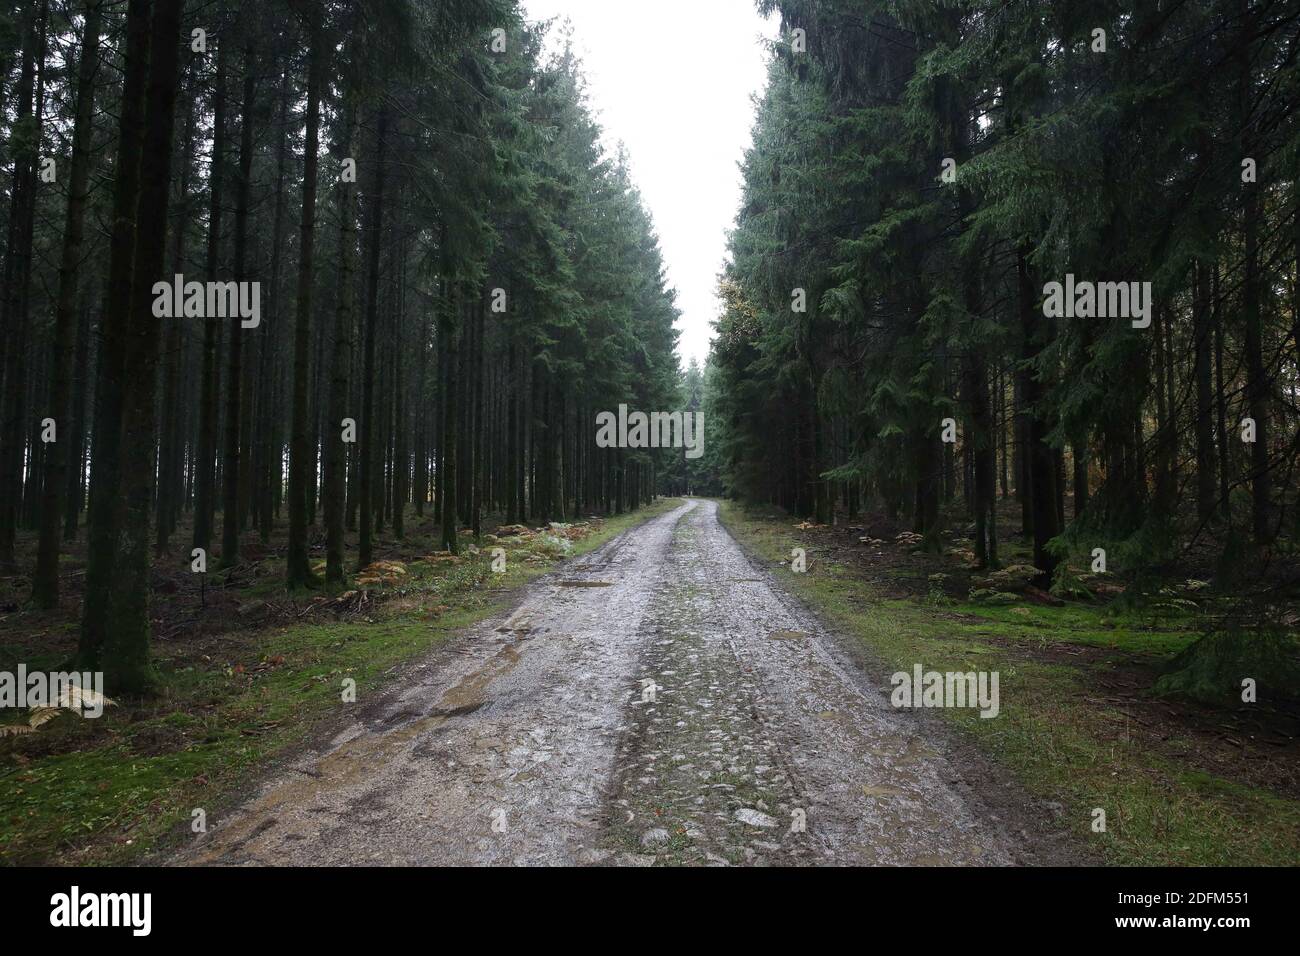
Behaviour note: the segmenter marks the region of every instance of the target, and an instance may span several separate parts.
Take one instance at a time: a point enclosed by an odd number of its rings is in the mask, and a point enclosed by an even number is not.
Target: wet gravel
[[[929,721],[891,707],[811,615],[755,566],[717,520],[715,502],[693,499],[531,584],[512,612],[483,622],[397,677],[387,691],[356,704],[348,728],[288,766],[181,852],[173,862],[228,865],[495,864],[703,865],[1004,864],[1026,861],[1028,834],[975,796],[967,767]]]

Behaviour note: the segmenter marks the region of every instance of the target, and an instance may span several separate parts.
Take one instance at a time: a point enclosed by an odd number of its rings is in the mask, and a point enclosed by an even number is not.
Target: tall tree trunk
[[[66,492],[68,451],[73,434],[70,421],[72,360],[75,346],[78,276],[84,233],[84,217],[89,189],[91,129],[94,117],[94,91],[99,58],[99,42],[102,25],[102,0],[87,0],[78,72],[68,196],[59,271],[59,285],[55,319],[49,414],[63,434],[49,446],[45,473],[37,560],[33,580],[33,600],[40,608],[53,608],[59,600],[58,569],[61,524]]]
[[[219,336],[221,324],[209,315],[204,321],[203,353],[199,421],[197,441],[193,537],[193,547],[210,551],[215,489],[214,484],[218,391]],[[205,274],[208,281],[217,281],[220,271],[220,254],[226,127],[226,38],[217,38],[213,100],[213,141],[209,177],[209,215]]]
[[[1171,439],[1175,430],[1172,408],[1169,401],[1164,357],[1165,349],[1165,339],[1170,333],[1170,309],[1157,308],[1152,330],[1154,334],[1151,355],[1155,365],[1156,408],[1157,414],[1155,442],[1156,446],[1155,514],[1160,516],[1171,515],[1175,490],[1174,457]]]
[[[443,310],[443,321],[439,336],[445,357],[445,370],[442,390],[443,396],[441,449],[442,459],[440,488],[442,497],[440,505],[442,546],[452,554],[459,554],[457,535],[457,454],[458,410],[457,406],[459,354],[461,291],[458,282],[449,279],[446,283],[446,299]]]
[[[68,470],[66,499],[67,503],[63,533],[64,541],[76,540],[79,515],[84,504],[85,478],[85,445],[89,367],[89,345],[91,336],[90,309],[84,302],[79,307],[80,315],[77,336],[71,422],[70,460],[72,465]]]
[[[242,364],[242,343],[246,332],[238,315],[231,323],[224,444],[222,567],[232,567],[239,562],[239,537],[241,522],[240,485],[245,477],[241,460],[242,391],[245,387]],[[240,156],[236,195],[234,247],[234,279],[241,283],[247,280],[247,262],[249,199],[253,150],[253,121],[256,57],[250,46],[244,56],[244,77],[241,117]]]
[[[518,407],[519,385],[516,379],[516,348],[512,337],[507,352],[508,391],[506,421],[505,467],[506,471],[505,484],[506,524],[517,524],[520,519],[519,499],[521,480],[520,444],[518,440]]]
[[[1217,430],[1219,453],[1219,511],[1225,521],[1231,522],[1229,491],[1231,480],[1232,456],[1228,440],[1227,419],[1227,395],[1224,378],[1224,356],[1223,323],[1220,318],[1220,276],[1218,262],[1212,266],[1211,287],[1211,299],[1213,314],[1211,324],[1214,330],[1217,421]]]
[[[344,584],[346,479],[346,449],[342,433],[349,395],[349,365],[351,350],[352,317],[353,278],[356,236],[355,183],[343,180],[338,187],[340,225],[337,297],[329,399],[329,412],[325,425],[325,446],[323,508],[327,539],[325,584],[332,589],[339,588]],[[349,95],[345,107],[345,143],[349,157],[355,157],[355,103]]]
[[[974,491],[972,498],[972,510],[975,517],[975,557],[979,568],[997,567],[998,562],[996,520],[996,486],[995,463],[996,449],[993,423],[989,404],[987,370],[981,354],[967,354],[965,358],[964,391],[971,418],[971,430],[966,439],[971,447]]]
[[[1089,460],[1090,452],[1088,438],[1086,434],[1073,441],[1071,447],[1072,451],[1073,469],[1072,479],[1073,487],[1073,519],[1077,522],[1087,509],[1089,498]]]
[[[121,466],[117,496],[120,519],[117,526],[118,546],[112,565],[111,613],[102,651],[106,687],[119,692],[138,693],[149,691],[157,680],[149,659],[150,623],[149,610],[150,530],[155,474],[155,400],[160,328],[152,307],[152,287],[163,272],[179,60],[181,0],[155,0],[151,26],[149,70],[131,291],[127,346],[125,352],[121,431]]]
[[[288,152],[288,109],[290,97],[290,78],[287,70],[281,73],[280,91],[279,130],[276,153],[276,185],[272,232],[271,284],[274,324],[263,329],[262,378],[264,383],[263,400],[266,405],[261,449],[262,465],[259,475],[259,531],[262,542],[269,542],[280,492],[280,464],[282,457],[280,386],[281,351],[283,336],[280,332],[284,313],[281,287],[283,231],[285,215],[285,183]]]
[[[360,512],[358,568],[363,568],[372,563],[372,538],[374,523],[373,481],[375,468],[374,413],[375,342],[377,333],[380,260],[383,226],[384,159],[387,119],[387,107],[380,105],[376,125],[372,184],[366,203],[368,273],[364,340],[362,416],[360,442],[359,485],[358,490]]]
[[[185,322],[176,317],[168,330],[166,342],[164,395],[162,405],[163,421],[160,440],[159,485],[157,496],[155,550],[160,555],[166,552],[170,535],[174,529],[178,507],[179,493],[183,486],[183,411],[180,400],[182,370],[186,357]],[[180,165],[178,195],[179,215],[173,216],[173,274],[184,274],[184,252],[189,208],[188,195],[195,123],[193,61],[191,57],[187,97],[183,107],[185,123],[179,155]]]
[[[1255,425],[1255,440],[1250,449],[1252,494],[1252,526],[1255,541],[1265,543],[1272,539],[1271,514],[1271,477],[1269,465],[1270,411],[1270,384],[1263,358],[1260,267],[1258,242],[1260,211],[1259,186],[1255,183],[1245,183],[1243,205],[1244,253],[1242,291],[1242,319],[1245,350],[1247,407]],[[1239,38],[1240,69],[1237,118],[1240,123],[1240,156],[1253,156],[1253,144],[1247,131],[1252,125],[1253,80],[1251,73],[1251,35],[1255,28],[1250,20],[1248,0],[1238,0],[1243,35]]]
[[[428,349],[428,333],[422,315],[417,324],[417,341],[418,361],[413,391],[415,402],[414,426],[415,432],[413,487],[412,494],[416,516],[422,520],[427,501],[428,487],[428,422],[426,396]]]
[[[22,130],[21,148],[15,149],[4,267],[4,287],[0,292],[3,315],[0,332],[5,344],[3,410],[0,420],[0,568],[15,570],[14,542],[22,496],[25,437],[27,374],[26,351],[28,334],[37,165],[40,141],[41,117],[37,108],[36,74],[38,62],[43,77],[47,4],[44,0],[39,7],[29,3],[22,21],[22,55],[14,130]]]
[[[1213,434],[1212,365],[1212,333],[1207,268],[1201,260],[1193,262],[1193,300],[1194,376],[1196,395],[1195,435],[1197,452],[1197,517],[1202,522],[1209,521],[1215,513],[1216,501],[1216,453]]]
[[[406,329],[405,324],[405,271],[406,253],[404,221],[398,219],[397,260],[394,272],[395,295],[394,316],[396,328],[394,336],[393,439],[392,518],[393,535],[398,539],[404,538],[404,512],[409,490],[408,477],[409,469],[406,389],[408,385],[405,380]],[[405,207],[399,194],[398,211]]]
[[[1033,528],[1034,565],[1041,572],[1036,581],[1043,588],[1051,584],[1058,561],[1047,549],[1047,543],[1059,533],[1058,521],[1055,455],[1045,440],[1048,429],[1041,412],[1042,387],[1031,363],[1043,345],[1039,331],[1043,316],[1035,314],[1036,298],[1027,259],[1027,250],[1022,245],[1017,254],[1018,302],[1021,320],[1022,348],[1020,368],[1017,374],[1020,386],[1025,443],[1024,464],[1028,479],[1025,492],[1028,497]]]
[[[320,115],[320,100],[324,80],[327,46],[321,19],[323,11],[315,10],[310,28],[303,190],[294,346],[294,371],[288,503],[289,517],[289,535],[286,565],[286,584],[291,589],[316,585],[318,580],[309,565],[306,540],[308,475],[315,470],[308,458],[313,455],[308,412],[310,368],[311,314]]]
[[[145,90],[149,64],[150,0],[128,0],[124,76],[120,107],[108,280],[101,320],[89,491],[87,572],[78,655],[78,669],[102,670],[111,604],[113,568],[117,553],[117,500],[121,463],[121,433],[126,345],[131,314],[129,296],[135,256],[136,220],[144,142]]]
[[[485,424],[483,412],[484,389],[483,374],[483,341],[485,329],[484,309],[481,305],[475,310],[476,316],[475,353],[473,359],[474,383],[474,424],[472,434],[474,445],[474,457],[472,481],[471,522],[474,537],[478,539],[481,535],[481,511],[482,507],[481,492]]]

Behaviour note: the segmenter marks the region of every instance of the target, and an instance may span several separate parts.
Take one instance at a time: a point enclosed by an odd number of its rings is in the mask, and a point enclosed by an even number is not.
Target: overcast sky
[[[750,0],[522,0],[529,20],[566,16],[573,22],[575,47],[583,62],[591,104],[605,132],[605,143],[612,153],[619,140],[626,145],[633,177],[652,216],[681,311],[679,349],[684,364],[692,356],[702,363],[707,354],[712,322],[717,316],[716,280],[725,256],[726,234],[738,209],[741,181],[738,165],[749,143],[753,112],[751,95],[761,93],[765,78],[766,54],[762,39],[776,37],[778,22],[761,18]]]

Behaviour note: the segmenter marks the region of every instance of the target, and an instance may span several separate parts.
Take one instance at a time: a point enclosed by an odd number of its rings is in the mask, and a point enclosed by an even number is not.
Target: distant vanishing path
[[[758,570],[716,519],[716,503],[695,499],[528,586],[514,611],[479,624],[407,671],[404,680],[373,701],[359,703],[352,726],[270,782],[233,815],[219,821],[175,862],[229,864],[581,864],[585,863],[844,864],[1003,864],[1021,861],[1025,836],[981,808],[942,742],[913,713],[897,711],[846,662],[816,621]]]

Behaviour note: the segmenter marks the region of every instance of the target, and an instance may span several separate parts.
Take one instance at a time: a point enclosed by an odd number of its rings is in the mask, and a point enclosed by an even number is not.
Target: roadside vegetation
[[[1262,693],[1257,703],[1211,703],[1157,693],[1157,685],[1179,654],[1199,638],[1221,595],[1207,594],[1200,581],[1162,582],[1141,595],[1118,581],[1094,581],[1094,597],[1063,599],[1038,591],[1012,574],[1001,574],[1003,604],[972,603],[970,594],[991,582],[970,567],[970,538],[957,529],[945,536],[942,553],[930,554],[908,533],[878,517],[833,527],[800,522],[771,507],[747,508],[727,501],[719,512],[725,525],[747,549],[841,634],[852,640],[866,670],[886,692],[891,674],[920,662],[926,671],[999,671],[1001,711],[995,719],[981,719],[974,709],[937,710],[1109,863],[1124,865],[1291,865],[1300,857],[1300,709],[1294,700]],[[1030,563],[1027,543],[1010,536],[999,543],[1008,567]],[[805,548],[808,564],[804,574],[791,571],[792,548]],[[1106,832],[1094,832],[1092,811],[1106,810]]]

